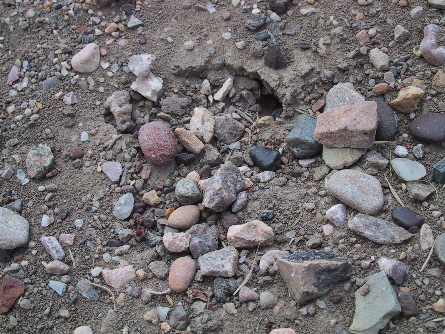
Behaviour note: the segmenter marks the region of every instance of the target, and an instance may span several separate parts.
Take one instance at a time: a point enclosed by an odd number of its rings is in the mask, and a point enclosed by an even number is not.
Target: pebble
[[[350,166],[360,159],[366,152],[366,149],[344,148],[332,148],[325,145],[323,147],[322,157],[326,165],[333,169],[342,169],[346,167]]]
[[[237,314],[237,310],[234,303],[225,303],[224,305],[223,303],[223,308],[227,313],[228,314],[233,315]]]
[[[263,274],[267,273],[272,274],[278,271],[278,267],[277,260],[279,258],[284,258],[289,256],[291,254],[287,251],[275,250],[269,250],[261,257],[259,265],[260,273]]]
[[[156,103],[157,103],[162,94],[163,90],[163,79],[157,76],[151,72],[152,64],[156,58],[154,55],[148,54],[132,55],[129,60],[128,65],[129,70],[137,76],[137,79],[131,84],[130,88],[135,91],[139,93],[146,98]]]
[[[293,329],[289,328],[280,328],[276,329],[274,329],[268,334],[297,334]]]
[[[133,15],[131,15],[129,20],[127,24],[127,27],[130,28],[130,29],[139,27],[143,25],[143,22],[139,19]]]
[[[271,227],[260,221],[256,220],[243,224],[230,226],[227,233],[227,239],[229,246],[232,246],[236,248],[251,248],[259,246],[268,246],[272,244],[274,239],[274,233]]]
[[[73,334],[92,334],[94,333],[92,329],[88,326],[80,326],[75,329]]]
[[[379,269],[385,272],[387,276],[391,278],[397,285],[401,285],[404,282],[408,275],[409,269],[410,271],[410,266],[405,264],[402,262],[392,259],[383,257],[378,260]]]
[[[400,303],[403,316],[408,319],[409,318],[417,316],[420,313],[418,309],[413,295],[408,291],[398,292],[398,299]]]
[[[49,90],[56,87],[59,83],[60,82],[58,78],[54,76],[46,79],[42,82],[42,86],[43,90]]]
[[[383,95],[387,93],[390,88],[390,86],[386,83],[379,83],[374,86],[373,90],[376,95]]]
[[[428,0],[428,2],[432,7],[441,9],[445,9],[445,1],[443,0]]]
[[[185,205],[187,206],[182,206],[173,211],[168,218],[168,222],[169,226],[174,228],[181,229],[187,229],[194,225],[198,223],[200,216],[200,211],[198,206],[194,205]]]
[[[371,62],[378,71],[385,71],[389,69],[389,64],[390,60],[388,55],[377,48],[372,48],[369,53],[369,57]]]
[[[190,129],[197,137],[202,139],[205,143],[209,143],[213,137],[214,134],[215,120],[212,113],[207,109],[203,107],[196,107],[193,111],[192,117],[190,121]]]
[[[136,278],[135,270],[132,265],[128,265],[122,268],[118,268],[113,270],[106,269],[102,270],[102,275],[106,283],[111,286],[118,290],[120,289]]]
[[[434,247],[435,253],[439,260],[444,264],[445,264],[445,233],[443,233],[436,237],[435,241],[435,245]]]
[[[278,43],[274,41],[273,41],[269,43],[269,44],[264,57],[264,62],[265,66],[275,70],[279,70],[283,69],[287,67],[287,63],[285,58]]]
[[[296,158],[305,158],[313,156],[319,153],[322,149],[322,145],[315,140],[314,136],[314,132],[316,125],[316,119],[303,114],[298,116],[291,130],[287,136],[286,139],[288,146]]]
[[[84,155],[84,152],[82,148],[77,146],[75,147],[70,147],[68,150],[70,157],[71,160],[82,159]]]
[[[174,329],[179,330],[185,330],[189,324],[190,323],[190,319],[189,315],[186,311],[183,306],[176,306],[172,311],[170,314],[170,317],[168,322],[170,326]]]
[[[134,197],[132,193],[127,193],[123,195],[116,201],[116,202],[114,206],[113,213],[114,216],[122,220],[124,220],[131,216],[134,204]]]
[[[400,90],[396,99],[390,102],[391,107],[400,112],[408,114],[414,112],[417,108],[418,104],[425,93],[424,89],[414,86],[409,86],[403,88]]]
[[[411,238],[412,234],[408,232],[404,229],[392,223],[382,219],[364,214],[359,214],[348,220],[348,227],[356,233],[370,240],[379,244],[392,245],[401,243]]]
[[[202,276],[213,276],[232,277],[236,274],[237,268],[238,258],[238,254],[237,250],[233,247],[229,246],[221,249],[210,252],[200,257],[198,261]]]
[[[44,236],[41,236],[40,240],[47,253],[55,260],[63,260],[65,256],[65,253],[62,247],[58,241],[55,237],[51,236],[48,237],[43,235]]]
[[[444,184],[445,182],[445,158],[442,159],[433,166],[433,172],[432,181],[435,182]]]
[[[178,138],[179,143],[188,151],[194,154],[200,154],[204,148],[204,145],[194,133],[190,131],[183,128],[175,128],[175,133]]]
[[[213,290],[214,295],[217,302],[222,303],[229,302],[232,298],[234,293],[238,287],[240,282],[237,280],[233,278],[226,279],[221,277],[216,277],[214,281]]]
[[[259,304],[261,309],[268,309],[273,308],[278,301],[278,297],[270,292],[271,291],[262,291],[260,294]]]
[[[59,281],[50,280],[48,283],[48,286],[54,290],[55,292],[61,296],[63,296],[65,293],[67,289],[67,284],[64,283]]]
[[[176,233],[168,232],[164,234],[163,239],[163,243],[165,248],[169,251],[173,253],[177,253],[184,252],[188,250],[191,238],[191,235],[186,233]]]
[[[104,108],[110,110],[113,115],[115,119],[116,125],[117,130],[122,133],[127,133],[132,131],[135,125],[131,118],[132,112],[132,106],[130,103],[131,94],[126,91],[114,91],[112,95],[107,98],[104,104]],[[133,91],[131,92],[138,93]]]
[[[429,224],[424,223],[421,228],[420,231],[420,235],[419,240],[421,248],[424,251],[429,250],[433,247],[434,243],[434,235],[432,229]]]
[[[407,190],[413,200],[420,201],[422,202],[428,199],[435,191],[434,187],[431,186],[431,185],[420,182],[408,182],[407,185]]]
[[[425,218],[416,212],[405,207],[399,206],[395,206],[392,211],[392,217],[395,223],[404,228],[411,231],[412,229],[419,230],[421,226],[425,221]]]
[[[187,290],[191,284],[195,275],[197,267],[195,262],[190,256],[184,256],[186,257],[181,257],[175,260],[171,265],[169,273],[169,287],[174,291],[179,293]]]
[[[246,28],[252,31],[257,31],[264,27],[266,24],[267,17],[263,14],[254,14],[252,13],[249,17],[245,24]]]
[[[58,260],[54,260],[45,265],[45,272],[49,274],[56,275],[61,275],[65,274],[69,271],[70,267],[66,264]]]
[[[231,144],[237,141],[243,137],[245,130],[244,125],[240,122],[236,120],[230,115],[226,115],[214,117],[215,121],[214,134],[217,139],[226,144]]]
[[[331,222],[336,226],[340,226],[345,222],[346,218],[346,206],[343,204],[336,204],[327,210],[324,218]]]
[[[379,181],[374,177],[358,171],[352,170],[342,170],[334,174],[326,180],[326,188],[329,194],[335,197],[345,204],[363,213],[370,214],[375,214],[379,213],[383,206],[384,202],[383,192]]]
[[[410,160],[406,158],[396,158],[391,160],[391,166],[399,177],[405,181],[415,181],[420,179],[426,176],[426,170],[424,166],[418,162]]]
[[[163,280],[165,280],[169,272],[169,269],[167,264],[163,261],[154,261],[149,264],[149,268],[150,270],[156,278]]]
[[[394,39],[395,41],[400,43],[404,42],[410,37],[410,33],[409,32],[406,28],[401,25],[396,25],[394,29]]]
[[[230,91],[233,87],[234,80],[232,77],[228,77],[230,78],[227,78],[221,88],[215,93],[214,98],[215,101],[223,101],[228,95]]]
[[[25,287],[24,283],[20,280],[12,277],[7,276],[3,276],[1,281],[0,296],[0,313],[4,314],[8,312],[18,298],[25,293]]]
[[[102,172],[107,175],[107,176],[112,182],[117,183],[118,183],[120,179],[123,172],[122,164],[119,162],[111,161],[107,161],[101,165]]]
[[[399,145],[397,145],[394,150],[394,154],[399,157],[405,158],[408,154],[409,153],[406,147]]]
[[[182,178],[184,179],[179,180],[176,185],[175,190],[176,199],[183,205],[188,205],[195,204],[201,202],[202,198],[201,192],[196,182],[192,180],[187,178]]]
[[[237,216],[233,214],[229,214],[227,215],[226,215],[222,218],[221,223],[225,229],[229,229],[228,228],[233,225],[237,225],[241,223],[240,219]]]
[[[274,177],[275,177],[276,173],[272,171],[263,171],[265,172],[261,172],[255,175],[255,177],[259,182],[264,183],[271,181]]]
[[[161,199],[157,194],[158,193],[154,190],[151,190],[143,195],[142,199],[143,201],[151,206],[156,206],[160,204],[162,200]]]
[[[40,144],[38,145],[34,145],[28,153],[26,160],[26,164],[27,172],[30,178],[39,179],[45,176],[49,171],[53,163],[54,157],[50,147],[44,144]]]
[[[100,64],[100,53],[98,45],[95,43],[91,43],[86,45],[83,49],[74,55],[71,61],[71,65],[75,71],[82,73],[91,73],[97,70]]]
[[[68,309],[64,308],[60,308],[57,313],[59,317],[61,317],[67,319],[71,316],[71,315]]]
[[[144,125],[140,128],[138,137],[139,143],[144,154],[148,161],[155,165],[163,166],[168,164],[174,160],[177,153],[178,148],[175,135],[168,125],[169,124],[159,121],[154,121]]]
[[[409,131],[413,136],[422,141],[428,143],[437,143],[445,141],[445,114],[433,113],[429,113],[427,114],[423,114],[419,116],[413,121],[409,125]]]
[[[243,192],[238,193],[236,200],[233,203],[231,209],[232,212],[235,213],[239,212],[243,210],[247,204],[248,200],[248,196],[246,191],[241,191]]]
[[[29,222],[24,218],[18,214],[6,208],[0,207],[0,249],[8,250],[16,248],[24,245],[28,242],[29,236]]]
[[[259,294],[250,288],[246,286],[244,286],[240,289],[239,294],[239,301],[242,303],[247,302],[260,300],[258,299],[260,298]]]
[[[95,288],[91,283],[92,282],[84,278],[82,278],[77,282],[76,286],[76,290],[84,297],[90,300],[99,300],[100,297],[99,294]]]
[[[271,36],[269,33],[270,32],[265,31],[263,32],[258,33],[255,35],[255,39],[258,41],[265,41],[272,37]]]
[[[275,171],[281,168],[281,154],[277,149],[270,147],[257,146],[249,151],[249,154],[254,163],[263,171],[267,170],[271,171]]]
[[[203,255],[211,251],[218,249],[218,238],[219,236],[217,227],[215,225],[201,224],[196,224],[186,231],[192,236],[189,247],[190,251],[192,254],[193,258],[198,258]]]
[[[190,41],[186,41],[183,45],[183,46],[185,50],[189,50],[190,51],[194,49],[195,45],[195,43],[193,41],[189,40]]]

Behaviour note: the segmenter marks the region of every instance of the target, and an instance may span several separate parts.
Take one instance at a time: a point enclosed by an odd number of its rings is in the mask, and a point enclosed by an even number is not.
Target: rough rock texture
[[[137,79],[132,83],[131,88],[150,100],[156,103],[161,96],[163,89],[163,79],[155,75],[151,72],[152,64],[156,58],[154,55],[146,54],[142,54],[140,55],[134,55],[130,57],[128,64],[129,69],[137,76]]]
[[[228,246],[222,249],[207,253],[199,258],[198,261],[202,276],[213,276],[232,277],[236,274],[237,268],[238,258],[238,254],[237,250],[233,247]]]
[[[405,113],[410,113],[415,111],[420,100],[424,94],[424,90],[418,87],[413,86],[409,86],[401,89],[398,94],[397,99],[390,102],[391,107],[400,112]]]
[[[105,108],[110,110],[114,117],[116,122],[116,127],[118,131],[124,133],[129,132],[133,129],[135,125],[131,118],[132,106],[129,102],[130,102],[130,94],[126,91],[115,91],[112,95],[108,97],[104,104]]]
[[[244,134],[245,128],[243,124],[236,120],[230,115],[224,115],[222,116],[217,116],[213,119],[215,119],[215,123],[214,134],[219,140],[226,144],[230,144],[235,142],[242,138]]]
[[[287,66],[286,60],[284,56],[278,43],[277,43],[273,41],[271,42],[270,42],[265,54],[264,59],[264,65],[272,69],[276,70],[280,70],[286,68]]]
[[[337,148],[329,147],[324,145],[323,150],[322,157],[326,165],[333,169],[339,170],[352,165],[357,161],[366,153],[366,149],[348,148]]]
[[[355,232],[363,237],[380,244],[392,245],[401,243],[411,238],[412,234],[406,231],[405,229],[385,220],[375,217],[363,214],[359,214],[348,221],[348,227]]]
[[[365,98],[360,93],[356,91],[352,83],[346,82],[348,83],[339,83],[333,86],[329,91],[326,96],[326,102],[325,106],[324,113],[329,112],[331,109],[355,104],[365,101]]]
[[[385,327],[391,318],[401,312],[401,307],[398,300],[397,295],[383,271],[381,271],[366,278],[366,283],[359,289],[355,293],[355,312],[353,321],[349,329],[350,333],[361,334],[378,334],[379,330]]]
[[[268,273],[272,274],[279,270],[278,269],[277,259],[280,258],[284,258],[289,256],[291,254],[287,251],[275,250],[272,250],[268,251],[261,257],[259,265],[260,273],[263,274]]]
[[[84,48],[74,55],[71,61],[71,65],[75,71],[82,73],[89,73],[93,72],[98,69],[100,62],[100,53],[98,45],[95,43],[89,43]]]
[[[378,71],[384,71],[388,70],[390,60],[388,55],[377,48],[373,48],[375,49],[371,49],[369,53],[369,57],[371,62]]]
[[[14,302],[25,292],[25,287],[24,283],[20,280],[12,277],[4,276],[1,281],[0,296],[0,313],[4,314],[8,312],[10,308],[14,305]]]
[[[352,265],[344,259],[338,258],[331,254],[316,250],[304,251],[306,250],[301,250],[293,252],[289,257],[283,258],[278,258],[277,261],[281,276],[294,300],[299,304],[315,299],[329,292],[336,284],[349,278],[352,270]]]
[[[29,234],[29,222],[24,218],[18,214],[6,208],[0,208],[0,249],[13,249],[22,246],[28,242]]]
[[[434,249],[435,249],[435,253],[439,260],[444,264],[445,264],[445,233],[443,233],[436,237]]]
[[[194,108],[192,117],[190,121],[190,129],[196,136],[204,141],[204,143],[209,143],[211,140],[214,134],[215,120],[212,113],[204,107],[197,107]]]
[[[263,222],[256,220],[243,224],[230,226],[227,233],[227,238],[229,246],[232,246],[236,248],[251,248],[259,246],[268,246],[272,244],[274,239],[274,234],[273,229]]]
[[[330,178],[326,179],[326,188],[329,194],[335,197],[345,204],[363,213],[370,214],[377,214],[382,209],[384,202],[383,192],[379,181],[375,178],[367,174],[358,171],[350,170],[343,170],[333,174]]]
[[[102,270],[102,275],[106,283],[111,286],[118,290],[125,286],[131,281],[136,278],[136,274],[134,269],[132,265],[129,265],[124,267],[111,270],[106,269]]]
[[[147,160],[155,165],[166,165],[173,161],[177,153],[178,146],[177,145],[176,138],[173,132],[170,128],[168,124],[160,121],[154,121],[144,125],[140,128],[138,138],[141,148]]]
[[[392,278],[397,285],[401,285],[404,281],[408,275],[409,270],[410,266],[400,261],[383,257],[378,260],[378,264],[381,270],[385,272],[388,277]]]
[[[177,182],[175,189],[175,194],[178,201],[183,205],[189,205],[199,203],[202,199],[202,195],[200,190],[197,184],[194,180],[183,178]]]
[[[306,115],[299,115],[296,120],[294,124],[292,129],[287,136],[286,140],[290,149],[296,158],[303,158],[310,157],[317,154],[321,151],[322,145],[316,142],[314,136],[314,132],[316,124],[316,119],[313,118]]]
[[[41,236],[40,240],[46,251],[54,260],[63,260],[65,256],[65,253],[62,247],[59,242],[55,237],[51,236],[43,236],[45,235]]]
[[[51,167],[53,162],[54,157],[51,150],[49,146],[42,144],[34,145],[28,153],[26,160],[26,166],[28,175],[32,178],[39,179],[43,177],[47,174]]]
[[[175,134],[176,134],[181,145],[188,151],[194,154],[200,154],[203,149],[204,149],[204,145],[193,132],[190,131],[183,128],[176,128],[175,130]]]

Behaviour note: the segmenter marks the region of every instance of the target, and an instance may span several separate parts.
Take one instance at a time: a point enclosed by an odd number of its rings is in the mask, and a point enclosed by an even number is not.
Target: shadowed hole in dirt
[[[261,94],[258,102],[260,107],[259,114],[260,117],[267,116],[271,116],[275,119],[280,116],[283,111],[283,108],[281,103],[279,99],[273,94]]]

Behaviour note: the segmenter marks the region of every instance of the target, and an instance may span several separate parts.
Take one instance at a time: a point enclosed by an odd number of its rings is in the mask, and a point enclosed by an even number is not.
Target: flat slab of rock
[[[341,171],[334,173],[330,178],[326,179],[326,187],[329,194],[335,197],[345,204],[363,213],[370,214],[377,214],[382,208],[384,204],[384,200],[382,188],[380,183],[376,178],[365,173],[353,170],[341,170]]]
[[[359,289],[355,293],[355,312],[353,321],[349,329],[350,333],[361,334],[378,334],[379,330],[386,326],[390,319],[401,312],[401,307],[398,299],[397,294],[391,285],[385,273],[381,271],[366,278],[366,283]]]
[[[102,275],[106,283],[116,289],[120,289],[126,285],[131,281],[136,278],[136,273],[132,265],[129,265],[124,267],[111,270],[106,269],[102,270]]]
[[[316,123],[316,119],[306,115],[299,115],[296,120],[294,124],[292,129],[287,136],[286,140],[290,149],[296,158],[304,158],[313,156],[317,154],[321,151],[322,145],[315,141],[314,134]]]
[[[421,163],[405,158],[393,158],[390,163],[395,172],[399,177],[405,181],[415,181],[420,179],[426,176],[426,169]]]
[[[409,132],[415,137],[424,142],[431,143],[437,143],[445,141],[445,114],[433,113],[425,114],[419,116],[409,124]]]
[[[350,148],[337,148],[329,147],[323,144],[323,150],[322,157],[326,165],[333,169],[339,170],[352,165],[362,157],[366,153],[366,149]]]
[[[315,299],[329,292],[336,284],[349,278],[352,270],[352,265],[344,259],[337,258],[332,254],[316,250],[299,250],[284,258],[277,258],[280,274],[294,300],[299,304]]]
[[[255,220],[244,224],[230,226],[227,233],[227,238],[229,246],[232,246],[236,248],[251,248],[259,246],[267,246],[272,244],[274,239],[274,234],[273,229],[262,221]]]
[[[2,284],[0,290],[0,313],[7,313],[14,304],[14,302],[25,292],[25,287],[24,283],[20,280],[12,277],[4,276],[2,279]]]
[[[411,238],[412,234],[408,232],[404,229],[388,221],[375,217],[364,214],[359,214],[348,221],[348,227],[356,233],[363,237],[380,244],[390,245],[399,244]]]
[[[13,249],[21,246],[27,243],[29,238],[29,222],[24,218],[18,214],[6,208],[1,207],[0,210],[0,249]]]
[[[377,103],[373,101],[365,101],[355,104],[331,109],[326,113],[320,114],[317,119],[314,135],[315,140],[320,143],[330,147],[349,148],[368,148],[372,146],[374,141],[378,123],[377,112]]]
[[[233,247],[229,246],[219,250],[213,251],[199,257],[198,261],[202,276],[213,276],[232,277],[236,274],[237,268],[238,258],[238,254],[237,250]]]

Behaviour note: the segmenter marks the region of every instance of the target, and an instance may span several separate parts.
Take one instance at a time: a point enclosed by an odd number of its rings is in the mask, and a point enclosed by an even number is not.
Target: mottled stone
[[[178,201],[183,205],[188,205],[200,203],[202,199],[202,195],[200,190],[196,182],[192,180],[187,178],[183,178],[177,182],[175,189],[175,195]]]
[[[411,113],[415,111],[419,102],[425,93],[423,89],[415,86],[408,86],[400,90],[396,99],[390,102],[391,107],[400,112],[405,113]]]
[[[260,221],[255,220],[244,224],[231,226],[228,230],[227,235],[228,245],[238,248],[251,248],[259,246],[267,246],[272,244],[274,239],[274,233],[271,227],[264,223]]]
[[[52,236],[46,237],[48,236],[41,236],[40,240],[46,251],[54,260],[63,260],[65,256],[65,253],[62,247],[56,238]]]
[[[132,110],[132,105],[128,102],[130,102],[130,94],[126,91],[115,91],[112,95],[108,97],[104,104],[104,108],[110,110],[114,117],[116,122],[116,127],[118,131],[124,133],[129,132],[133,129],[135,125],[131,118]]]
[[[419,242],[420,242],[421,249],[425,251],[430,250],[432,246],[433,248],[434,242],[434,235],[432,229],[427,223],[423,224],[420,230]]]
[[[246,191],[243,191],[239,193],[238,192],[236,200],[233,203],[231,207],[231,211],[234,213],[239,212],[243,210],[247,204],[248,200],[248,195]]]
[[[24,218],[18,214],[6,208],[0,207],[0,249],[8,250],[16,248],[22,246],[28,242],[29,234],[29,222]]]
[[[374,151],[368,151],[362,158],[360,166],[361,166],[366,169],[376,170],[377,171],[381,171],[386,169],[389,163],[389,160],[383,157],[381,153]]]
[[[107,284],[118,290],[120,289],[136,278],[136,274],[134,269],[132,265],[128,265],[124,267],[112,270],[106,269],[102,270],[102,275],[106,283]]]
[[[196,271],[196,263],[191,257],[187,256],[185,257],[181,257],[175,260],[171,265],[169,273],[169,287],[174,291],[179,293],[186,291],[191,284],[195,275]]]
[[[191,235],[186,233],[181,233],[183,232],[177,233],[168,232],[163,235],[163,243],[165,248],[169,251],[173,253],[177,253],[184,252],[188,250],[191,238]]]
[[[267,273],[272,274],[279,270],[278,269],[277,259],[280,258],[284,258],[289,256],[291,254],[287,251],[275,250],[269,250],[261,257],[259,265],[259,270],[260,268],[259,274],[263,275]]]
[[[233,118],[231,115],[226,114],[222,116],[217,116],[213,119],[215,119],[215,124],[214,133],[215,137],[221,141],[226,144],[230,144],[235,142],[242,138],[244,134],[245,128],[243,124]]]
[[[219,237],[218,229],[216,225],[201,224],[197,224],[189,228],[186,233],[190,234],[192,238],[191,237],[189,248],[192,254],[193,258],[198,258],[203,255],[207,253],[218,249]]]
[[[336,204],[330,208],[326,211],[325,218],[332,223],[337,226],[340,226],[345,222],[346,218],[346,206],[343,204]]]
[[[32,178],[39,179],[45,176],[49,171],[52,165],[54,157],[51,150],[49,146],[42,144],[34,145],[28,153],[26,160],[26,166],[28,175]]]
[[[250,288],[245,286],[244,286],[240,289],[239,294],[239,301],[242,303],[251,301],[255,301],[259,300],[259,294]]]
[[[25,290],[25,285],[21,280],[8,276],[4,276],[1,282],[2,284],[0,290],[0,313],[4,314],[8,312],[15,302],[20,296],[24,294]]]
[[[417,307],[414,297],[411,292],[407,291],[403,291],[405,292],[399,292],[398,295],[398,299],[400,303],[403,316],[408,319],[409,318],[417,316],[420,313]]]
[[[198,261],[202,276],[213,276],[232,277],[236,274],[237,268],[238,258],[238,254],[237,250],[233,247],[225,247],[225,248],[208,253],[200,257]]]
[[[403,262],[383,257],[378,260],[379,269],[385,272],[387,276],[394,280],[397,285],[401,285],[405,280],[408,275],[409,269],[410,271],[410,266],[403,263]]]
[[[144,125],[140,128],[138,137],[139,143],[144,154],[148,161],[155,165],[163,166],[168,164],[174,160],[178,149],[176,138],[173,132],[168,125],[169,124],[159,121],[154,121]]]
[[[266,25],[266,21],[267,17],[263,14],[259,13],[261,14],[250,14],[250,16],[245,25],[247,29],[251,30],[252,31],[257,31]]]
[[[211,140],[214,134],[215,120],[212,113],[204,107],[196,107],[193,111],[192,117],[190,121],[190,129],[196,136],[204,141],[204,143],[209,143]]]
[[[200,154],[204,148],[204,145],[192,131],[187,130],[183,128],[176,128],[175,130],[175,134],[176,134],[179,142],[186,150],[194,154]]]
[[[54,260],[45,265],[45,272],[49,274],[56,275],[61,275],[66,274],[69,270],[70,269],[68,265],[58,260]]]
[[[384,71],[388,70],[390,60],[388,55],[377,48],[375,48],[370,50],[369,54],[370,60],[371,62],[378,71]]]
[[[324,112],[329,112],[331,109],[340,107],[345,106],[351,105],[365,101],[365,99],[360,93],[356,91],[352,83],[339,83],[333,86],[329,91],[326,96],[326,102]]]
[[[407,190],[413,200],[420,201],[424,201],[428,199],[435,191],[434,187],[428,184],[423,183],[419,182],[407,182]]]

